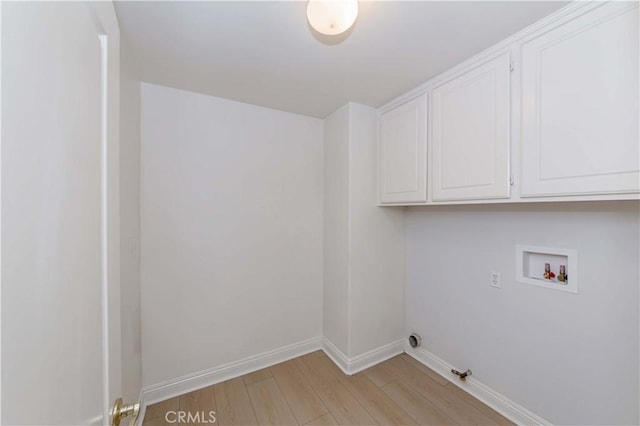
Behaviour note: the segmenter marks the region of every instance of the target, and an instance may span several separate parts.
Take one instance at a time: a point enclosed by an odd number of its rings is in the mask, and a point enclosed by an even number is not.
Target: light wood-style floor
[[[216,424],[223,425],[393,425],[504,425],[513,423],[406,354],[402,354],[350,377],[343,374],[321,350],[301,357],[147,407],[144,425],[164,425],[166,411],[216,412]]]

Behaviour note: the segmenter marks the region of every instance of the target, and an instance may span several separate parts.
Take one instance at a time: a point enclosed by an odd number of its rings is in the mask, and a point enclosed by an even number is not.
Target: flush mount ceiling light
[[[358,14],[358,4],[357,0],[309,0],[307,8],[307,18],[310,25],[318,32],[327,35],[338,35],[348,30],[354,23]]]

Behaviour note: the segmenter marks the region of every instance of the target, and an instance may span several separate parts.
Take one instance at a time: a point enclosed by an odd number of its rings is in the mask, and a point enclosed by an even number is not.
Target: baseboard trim
[[[382,346],[355,357],[350,360],[349,367],[351,374],[354,374],[387,360],[404,352],[404,340],[402,339]]]
[[[404,340],[399,340],[374,349],[352,358],[348,357],[341,351],[329,340],[324,337],[322,349],[333,362],[347,375],[352,375],[404,352]]]
[[[353,374],[349,372],[349,361],[348,357],[333,344],[329,339],[323,338],[322,349],[329,358],[342,370],[344,374],[350,375]]]
[[[206,387],[227,380],[247,374],[306,354],[321,349],[323,341],[322,336],[295,343],[275,350],[269,351],[216,367],[149,386],[143,388],[141,394],[142,405],[140,419],[146,411],[146,406]]]
[[[423,348],[411,348],[401,339],[352,358],[348,357],[326,338],[318,337],[253,356],[217,367],[143,388],[140,394],[141,409],[137,424],[143,424],[147,406],[162,401],[277,364],[320,349],[347,375],[352,375],[404,352],[431,369],[517,424],[524,425],[550,425],[552,424],[472,377],[465,383],[453,378],[449,370],[455,367]]]
[[[146,413],[146,409],[147,405],[144,400],[144,393],[142,388],[139,393],[138,401],[140,404],[140,409],[138,417],[134,425],[135,426],[142,426],[144,422],[144,417]]]
[[[517,424],[522,425],[551,425],[551,423],[542,418],[477,380],[472,375],[465,383],[451,376],[451,369],[456,367],[449,364],[434,354],[423,348],[412,348],[408,345],[405,345],[404,351],[415,359],[436,372],[457,386]]]

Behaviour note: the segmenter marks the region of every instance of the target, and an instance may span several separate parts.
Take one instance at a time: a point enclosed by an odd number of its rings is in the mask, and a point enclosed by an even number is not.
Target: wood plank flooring
[[[212,424],[208,416],[209,411],[216,411],[216,425],[230,425],[512,425],[513,423],[406,354],[399,355],[353,376],[345,376],[321,350],[298,358],[147,407],[143,425],[192,424],[195,414],[199,413],[200,424]],[[169,414],[169,423],[165,418],[166,412],[184,411],[193,414],[176,423],[176,414]]]

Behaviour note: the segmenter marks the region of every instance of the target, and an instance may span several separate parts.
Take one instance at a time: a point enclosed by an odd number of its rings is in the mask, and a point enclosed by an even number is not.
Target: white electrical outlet
[[[500,272],[491,271],[490,274],[490,284],[492,287],[499,288],[501,287],[501,276]]]

